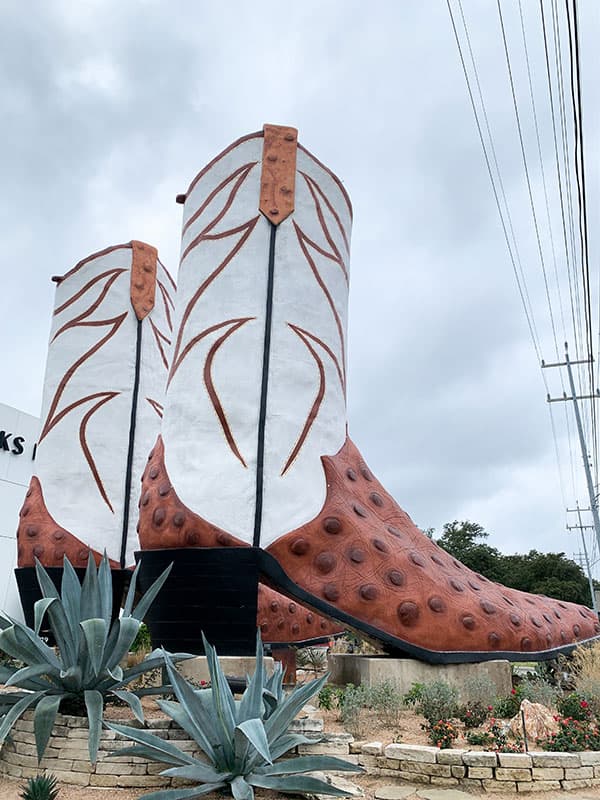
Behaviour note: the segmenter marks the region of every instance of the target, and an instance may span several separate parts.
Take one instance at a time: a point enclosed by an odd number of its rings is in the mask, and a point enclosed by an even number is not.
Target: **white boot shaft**
[[[47,510],[56,523],[100,554],[106,549],[110,558],[126,567],[134,563],[133,553],[138,547],[136,528],[140,481],[149,450],[160,428],[172,327],[174,284],[152,247],[136,242],[111,248],[82,261],[58,281],[45,377],[41,431],[33,473],[39,480]],[[50,553],[40,552],[40,558],[44,564]],[[46,549],[50,542],[37,546]]]
[[[173,358],[162,430],[165,447],[166,469],[181,501],[198,515],[249,544],[266,546],[282,535],[316,516],[326,497],[326,484],[320,456],[336,454],[346,439],[345,389],[349,243],[351,223],[351,205],[338,179],[297,143],[294,130],[266,126],[265,132],[244,137],[215,159],[192,183],[185,199],[181,265],[179,270]]]

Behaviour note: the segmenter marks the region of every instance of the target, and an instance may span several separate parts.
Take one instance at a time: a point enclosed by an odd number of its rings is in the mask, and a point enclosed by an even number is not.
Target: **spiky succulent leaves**
[[[53,775],[37,775],[36,777],[30,778],[25,786],[22,786],[21,798],[24,800],[56,800],[59,793],[59,789],[57,785],[57,778]]]
[[[112,577],[108,559],[105,553],[98,568],[91,554],[82,583],[69,561],[65,559],[60,593],[40,562],[36,560],[36,573],[43,597],[34,606],[34,630],[5,615],[0,615],[0,648],[16,659],[25,663],[23,668],[3,667],[0,671],[0,681],[29,691],[4,693],[0,697],[0,744],[16,720],[28,707],[35,707],[34,726],[38,759],[42,757],[48,743],[61,700],[68,697],[81,699],[86,705],[89,727],[89,748],[91,761],[96,758],[101,730],[105,695],[111,692],[129,704],[135,716],[143,721],[142,707],[137,694],[126,690],[127,683],[139,675],[164,664],[162,651],[153,653],[150,658],[124,673],[119,663],[135,639],[143,616],[170,572],[170,567],[154,582],[132,613],[135,591],[135,574],[129,590],[127,614],[112,623]],[[40,638],[39,632],[46,617],[57,644],[56,652]],[[173,660],[180,660],[190,654],[177,654]]]
[[[61,695],[46,695],[40,699],[35,708],[34,713],[34,733],[38,759],[38,764],[41,760],[49,741],[59,707],[62,697]]]
[[[310,741],[306,737],[288,732],[289,725],[300,709],[322,686],[326,677],[296,689],[288,696],[280,689],[282,676],[277,673],[273,680],[265,678],[262,644],[257,636],[256,672],[249,680],[243,698],[236,703],[218,661],[215,650],[208,642],[204,643],[211,680],[211,689],[196,690],[176,671],[168,654],[164,655],[166,667],[178,702],[164,700],[158,701],[160,708],[192,737],[210,760],[207,764],[178,749],[174,742],[167,742],[144,730],[106,723],[108,727],[130,738],[137,745],[115,752],[149,758],[170,765],[161,775],[196,781],[203,785],[194,789],[163,790],[144,796],[143,800],[183,800],[210,791],[216,785],[229,784],[235,800],[252,800],[255,787],[346,796],[344,792],[317,778],[302,773],[327,770],[361,772],[361,768],[337,758],[322,756],[304,756],[273,763],[296,745]]]

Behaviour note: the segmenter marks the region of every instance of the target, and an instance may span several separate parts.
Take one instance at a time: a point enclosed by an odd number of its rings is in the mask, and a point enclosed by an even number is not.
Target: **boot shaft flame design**
[[[140,479],[146,460],[148,443],[154,440],[160,427],[172,326],[174,283],[151,246],[135,241],[89,256],[57,281],[56,295],[45,378],[41,429],[31,485],[20,516],[18,566],[33,566],[35,556],[46,566],[61,566],[65,554],[75,566],[85,566],[89,549],[100,555],[106,549],[113,566],[131,566],[138,542],[136,529]]]
[[[265,126],[265,132],[244,137],[227,149],[194,179],[185,197],[181,263],[178,280],[175,340],[162,430],[167,470],[183,504],[247,544],[265,546],[296,526],[313,518],[325,501],[326,489],[320,456],[337,452],[346,438],[346,331],[348,288],[348,254],[351,219],[350,201],[338,180],[301,146],[297,146],[295,129]]]
[[[142,479],[140,539],[144,549],[175,552],[167,548],[207,548],[206,561],[223,562],[224,593],[232,590],[232,564],[245,563],[285,595],[382,643],[386,648],[432,662],[474,661],[505,657],[516,660],[550,658],[600,634],[598,620],[590,609],[504,588],[469,570],[425,537],[372,474],[346,433],[346,329],[351,205],[340,181],[300,145],[294,129],[266,125],[264,131],[241,138],[218,156],[194,179],[186,196],[173,356],[162,430]],[[264,639],[276,634],[273,619],[261,623]],[[254,562],[245,551],[253,545]]]

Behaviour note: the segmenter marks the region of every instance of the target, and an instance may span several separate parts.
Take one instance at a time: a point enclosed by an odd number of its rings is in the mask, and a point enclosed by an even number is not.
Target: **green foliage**
[[[28,779],[28,783],[20,787],[22,791],[20,796],[24,800],[56,800],[60,790],[59,790],[56,777],[53,775],[40,775]]]
[[[170,566],[151,586],[134,609],[133,605],[139,564],[133,574],[122,616],[111,624],[112,608],[112,579],[108,559],[105,554],[98,569],[91,555],[82,585],[70,563],[65,557],[60,595],[44,567],[36,560],[36,574],[43,596],[34,606],[35,630],[15,620],[0,614],[0,650],[26,664],[23,668],[0,666],[0,682],[25,690],[0,693],[0,743],[4,741],[16,720],[30,707],[34,708],[34,731],[39,762],[45,751],[60,704],[83,709],[88,718],[88,741],[90,760],[95,763],[102,727],[104,703],[109,695],[127,703],[137,718],[144,722],[140,695],[161,692],[155,689],[128,691],[126,687],[131,681],[147,671],[164,665],[162,652],[155,651],[139,664],[124,671],[119,662],[129,650],[139,630],[143,618],[169,573]],[[49,647],[38,635],[45,614],[57,644],[55,649]]]
[[[552,734],[546,739],[539,742],[540,746],[545,750],[560,752],[572,752],[589,750],[594,751],[600,750],[600,728],[596,725],[592,725],[588,722],[569,717],[565,718],[560,717],[558,721],[559,728],[557,733]]]
[[[424,683],[414,682],[409,690],[405,694],[403,697],[403,703],[408,706],[415,708],[421,699],[425,685]]]
[[[327,654],[325,648],[307,647],[305,648],[299,648],[296,652],[296,663],[299,668],[308,669],[316,672],[326,669],[327,665]]]
[[[433,745],[443,749],[448,749],[452,747],[452,743],[458,738],[460,732],[458,727],[450,720],[439,719],[439,721],[427,727],[429,739]]]
[[[378,717],[385,725],[392,726],[397,726],[399,723],[404,704],[404,699],[397,687],[392,681],[383,681],[371,687],[370,694],[370,705],[376,712]]]
[[[194,782],[199,786],[156,791],[144,796],[145,800],[182,800],[208,793],[216,789],[229,788],[235,800],[253,800],[255,787],[293,793],[330,794],[343,797],[348,795],[322,780],[302,773],[323,770],[361,772],[361,768],[337,758],[324,756],[308,756],[277,760],[297,745],[312,741],[301,735],[287,732],[291,722],[308,700],[323,688],[328,676],[298,686],[287,695],[283,689],[283,672],[279,664],[271,678],[266,676],[261,639],[258,633],[256,648],[256,668],[240,701],[236,701],[220,666],[215,649],[203,638],[211,681],[211,689],[196,689],[176,671],[168,654],[164,652],[164,661],[177,701],[159,700],[158,705],[169,716],[195,741],[206,758],[201,760],[178,748],[174,741],[165,740],[142,729],[107,723],[107,727],[130,738],[136,745],[116,751],[115,755],[133,755],[168,764],[161,774]]]
[[[340,697],[343,693],[343,689],[340,687],[336,687],[326,684],[318,694],[318,707],[328,711],[330,711],[339,706],[339,701]]]
[[[497,549],[483,542],[490,536],[481,525],[468,521],[455,521],[444,524],[441,538],[437,540],[437,544],[474,571],[509,587],[566,601],[589,605],[591,601],[588,581],[581,567],[562,553],[541,553],[533,549],[527,554],[504,555]]]
[[[457,717],[462,721],[466,729],[470,729],[479,727],[485,722],[489,715],[492,706],[484,706],[480,701],[469,701],[458,709]]]
[[[490,749],[503,753],[518,753],[523,752],[523,744],[520,738],[513,742],[509,740],[507,727],[503,726],[495,719],[491,719],[488,728],[487,733],[489,737]]]
[[[466,740],[470,745],[477,746],[482,746],[486,748],[492,744],[493,739],[489,732],[485,731],[469,731],[466,735]]]
[[[463,696],[470,702],[478,703],[485,707],[492,705],[497,695],[496,685],[487,675],[481,674],[476,674],[465,679],[462,685]]]
[[[517,695],[520,700],[526,699],[533,703],[538,703],[550,708],[555,708],[559,694],[558,689],[546,681],[537,679],[524,678],[519,685],[517,689]]]
[[[577,692],[572,692],[568,694],[561,696],[557,701],[556,707],[561,717],[570,718],[580,721],[588,721],[592,718],[592,713],[589,702],[584,696]]]
[[[135,653],[142,652],[150,652],[152,649],[152,644],[149,630],[145,623],[141,623],[141,624],[134,640],[131,646],[131,651]]]
[[[443,681],[434,681],[424,685],[420,691],[420,697],[415,704],[416,710],[432,725],[440,720],[448,720],[456,716],[458,709],[458,690]]]
[[[519,712],[521,700],[522,699],[518,688],[512,690],[511,694],[503,698],[497,698],[493,704],[493,708],[492,711],[495,717],[506,719],[512,718]]]
[[[352,684],[348,684],[340,695],[338,702],[339,713],[340,719],[348,731],[358,738],[361,737],[364,727],[364,720],[363,709],[371,706],[371,696],[370,689],[364,685],[355,686]]]

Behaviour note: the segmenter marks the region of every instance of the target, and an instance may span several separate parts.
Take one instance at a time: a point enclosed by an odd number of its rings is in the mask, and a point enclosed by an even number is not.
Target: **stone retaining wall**
[[[137,787],[141,788],[164,787],[181,783],[157,774],[168,766],[136,757],[108,755],[114,751],[133,743],[113,731],[105,730],[102,734],[97,764],[91,765],[89,760],[87,718],[63,715],[59,714],[45,755],[39,766],[33,731],[33,712],[26,712],[14,725],[9,738],[0,751],[0,773],[15,778],[30,778],[45,770],[54,774],[60,783],[108,788],[117,787]],[[148,720],[148,731],[164,739],[178,740],[176,746],[195,755],[199,754],[196,743],[190,740],[184,732],[170,720]],[[136,727],[138,723],[128,720],[121,723]]]
[[[392,744],[385,746],[378,742],[366,743],[352,743],[348,751],[358,751],[358,762],[370,773],[409,782],[447,787],[454,786],[471,787],[488,791],[515,792],[528,792],[578,789],[600,785],[600,752],[565,753],[543,752],[515,753],[503,753],[446,749],[406,744]]]
[[[579,789],[600,786],[600,752],[565,753],[537,752],[515,754],[453,749],[443,750],[433,747],[405,744],[384,745],[380,742],[358,742],[348,733],[323,733],[323,720],[316,717],[314,712],[295,720],[289,730],[320,740],[299,746],[296,751],[301,755],[327,754],[337,756],[362,766],[367,773],[402,782],[448,787],[455,786],[470,787],[491,792],[528,792]],[[59,715],[45,756],[38,768],[33,729],[33,713],[27,712],[13,727],[11,738],[0,750],[0,773],[16,778],[32,777],[44,770],[52,772],[60,782],[82,786],[156,788],[184,783],[158,775],[168,766],[136,757],[108,755],[112,751],[132,744],[114,731],[103,731],[96,766],[89,763],[87,736],[87,718]],[[177,740],[177,747],[200,757],[197,745],[169,719],[148,720],[147,730],[164,739]]]

